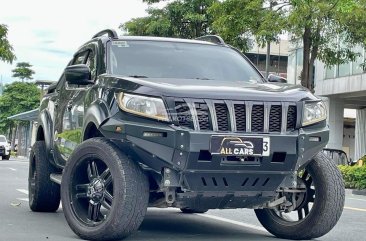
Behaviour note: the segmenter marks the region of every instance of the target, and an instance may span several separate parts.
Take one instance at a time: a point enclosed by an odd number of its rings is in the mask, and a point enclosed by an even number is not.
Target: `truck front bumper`
[[[327,144],[329,137],[329,128],[322,126],[303,128],[286,134],[244,133],[220,133],[209,131],[196,131],[184,129],[171,125],[141,124],[134,122],[128,122],[111,118],[99,128],[108,139],[113,139],[127,155],[147,169],[161,175],[161,184],[167,187],[178,187],[184,192],[231,192],[244,195],[254,195],[259,192],[273,194],[279,187],[291,185],[296,180],[296,171],[304,166]],[[231,136],[261,136],[270,138],[270,156],[260,157],[250,161],[241,161],[235,157],[225,157],[218,155],[211,155],[209,146],[212,135],[219,135],[217,134]],[[163,171],[169,169],[169,174]]]

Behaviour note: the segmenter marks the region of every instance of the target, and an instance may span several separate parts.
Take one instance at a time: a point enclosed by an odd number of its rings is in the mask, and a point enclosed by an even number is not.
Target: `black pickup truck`
[[[195,40],[147,37],[118,36],[114,30],[104,30],[96,35],[78,50],[62,74],[57,84],[51,86],[41,102],[36,141],[30,156],[29,181],[29,203],[32,211],[52,212],[57,210],[61,201],[66,220],[73,231],[82,238],[93,240],[114,240],[126,237],[139,228],[148,207],[177,207],[184,213],[203,213],[210,209],[224,209],[247,208],[254,209],[259,220],[266,229],[277,237],[292,239],[312,239],[326,234],[335,226],[343,210],[345,194],[341,175],[334,163],[321,152],[328,142],[329,130],[326,124],[326,108],[323,102],[303,87],[286,84],[284,79],[274,76],[266,79],[240,51],[228,45],[218,36],[205,36]]]

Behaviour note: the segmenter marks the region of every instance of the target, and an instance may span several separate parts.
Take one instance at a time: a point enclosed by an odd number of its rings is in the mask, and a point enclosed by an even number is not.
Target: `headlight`
[[[325,104],[321,101],[319,102],[317,102],[305,103],[303,115],[302,125],[304,126],[309,125],[314,123],[319,122],[326,119],[327,117],[327,113]]]
[[[138,95],[129,94],[125,93],[119,93],[117,97],[118,103],[121,109],[127,112],[159,120],[169,121],[169,119],[165,105],[161,98],[150,97]]]

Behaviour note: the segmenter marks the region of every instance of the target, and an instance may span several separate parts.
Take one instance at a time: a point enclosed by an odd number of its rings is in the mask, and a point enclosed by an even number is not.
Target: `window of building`
[[[364,49],[360,46],[357,47],[353,50],[361,55],[357,57],[356,57],[355,61],[352,64],[352,74],[362,74],[364,72],[362,67],[361,64],[363,63],[365,55],[364,54]]]
[[[349,76],[351,72],[351,64],[349,63],[343,63],[345,64],[341,64],[338,66],[338,70],[337,77],[342,77]]]
[[[335,77],[335,72],[336,66],[328,66],[330,67],[326,67],[325,74],[325,79],[331,79]]]

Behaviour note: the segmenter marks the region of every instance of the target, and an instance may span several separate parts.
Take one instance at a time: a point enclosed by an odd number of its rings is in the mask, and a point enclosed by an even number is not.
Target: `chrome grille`
[[[182,126],[193,129],[194,128],[191,114],[190,109],[186,102],[181,101],[177,101],[176,103],[175,101],[175,109],[177,114],[176,119],[180,126]]]
[[[297,121],[297,110],[296,103],[288,102],[264,102],[242,101],[200,100],[184,99],[191,104],[188,104],[184,101],[175,101],[175,108],[177,116],[177,121],[180,126],[197,130],[207,130],[223,132],[269,133],[267,132],[282,133],[295,130]]]
[[[296,106],[289,106],[287,114],[287,130],[289,131],[294,130],[296,126],[296,122],[297,112]]]
[[[280,105],[272,105],[271,107],[269,117],[270,115],[269,122],[269,131],[272,132],[279,132],[281,131],[282,121],[282,106]]]
[[[228,110],[227,105],[224,103],[215,103],[216,119],[217,117],[218,130],[221,131],[229,131],[229,125]]]
[[[200,129],[201,130],[210,130],[211,128],[209,117],[209,111],[208,107],[206,103],[195,103],[196,112],[197,112],[198,121]]]
[[[234,104],[235,117],[236,121],[236,127],[237,131],[244,132],[246,131],[246,109],[245,104]]]
[[[264,130],[264,105],[253,105],[252,109],[251,118],[251,131],[254,132],[263,132]]]

